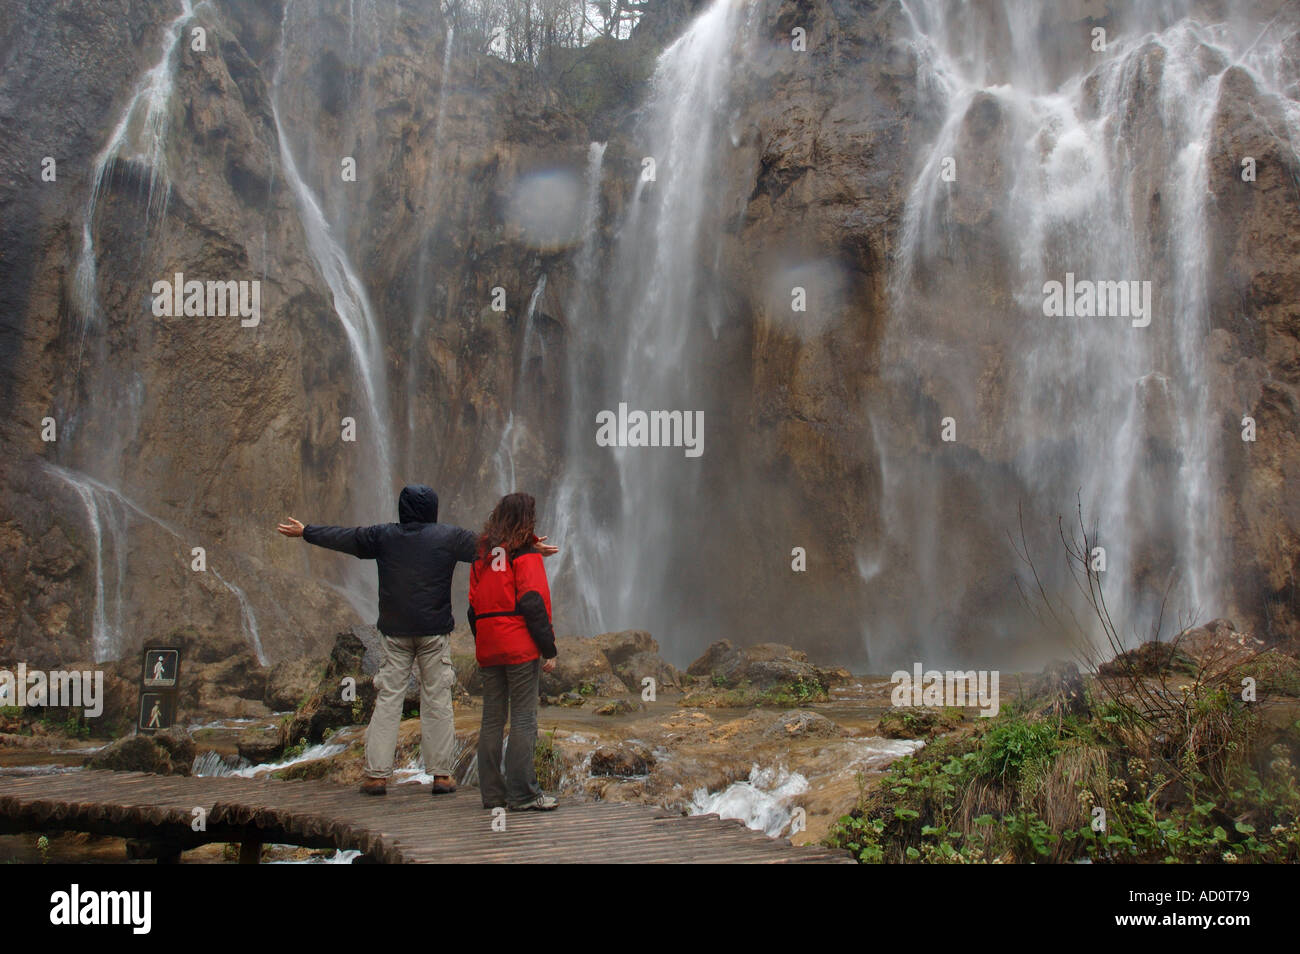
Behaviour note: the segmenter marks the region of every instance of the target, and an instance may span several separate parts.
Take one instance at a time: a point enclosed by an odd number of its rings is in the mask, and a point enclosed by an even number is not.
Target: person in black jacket
[[[379,627],[383,640],[384,660],[375,680],[377,698],[366,736],[366,780],[360,788],[364,794],[383,795],[392,771],[402,704],[412,669],[416,670],[420,689],[421,747],[426,773],[434,777],[433,794],[455,792],[455,783],[451,773],[454,748],[452,693],[454,674],[450,658],[449,635],[454,627],[450,588],[457,562],[472,563],[478,555],[477,534],[461,528],[438,523],[438,496],[430,487],[412,484],[402,489],[398,504],[400,522],[361,527],[306,526],[292,517],[278,526],[279,533],[364,559],[375,559],[378,565]],[[557,551],[554,547],[542,547],[548,555]]]

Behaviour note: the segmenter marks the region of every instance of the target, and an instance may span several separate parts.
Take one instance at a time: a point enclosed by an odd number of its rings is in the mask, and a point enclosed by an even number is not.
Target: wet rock
[[[629,778],[647,775],[655,765],[656,759],[646,746],[633,743],[626,743],[616,747],[601,747],[592,756],[590,769],[592,776],[603,776]]]
[[[640,711],[644,708],[643,704],[635,703],[625,699],[618,699],[603,704],[593,710],[594,714],[608,716],[629,714]]]
[[[308,697],[320,680],[324,663],[320,660],[300,657],[275,664],[267,673],[264,703],[272,712],[295,711]]]
[[[882,737],[896,739],[929,739],[954,729],[961,720],[961,716],[930,708],[909,708],[893,708],[881,716],[876,731]]]
[[[558,695],[542,695],[541,700],[544,705],[566,707],[580,707],[586,704],[587,698],[580,693],[571,691],[561,693]]]
[[[835,722],[817,713],[806,710],[791,710],[781,714],[773,724],[763,734],[770,738],[793,738],[797,737],[834,738],[845,734],[844,730]]]
[[[1098,666],[1099,675],[1110,677],[1151,677],[1166,673],[1194,674],[1196,670],[1195,662],[1184,652],[1170,642],[1149,641],[1131,650],[1126,651]]]
[[[823,692],[849,678],[848,673],[841,668],[825,669],[809,663],[806,654],[787,645],[767,643],[741,648],[734,648],[729,640],[722,640],[711,645],[704,654],[692,663],[687,671],[689,675],[707,678],[715,687],[733,688],[746,684],[766,689],[801,684],[817,687]]]
[[[279,728],[270,728],[243,732],[237,743],[238,755],[254,764],[273,762],[283,753],[284,745]]]
[[[657,691],[680,685],[680,673],[660,657],[658,643],[645,631],[629,630],[590,637],[567,636],[557,639],[558,654],[555,670],[540,677],[543,694],[556,695],[575,690],[585,696],[612,697],[642,690],[642,678],[655,678]]]
[[[87,768],[147,772],[163,775],[189,775],[196,752],[194,740],[183,728],[173,728],[153,735],[133,735],[115,741],[93,755],[87,762]]]
[[[628,630],[604,634],[594,637],[594,641],[601,649],[613,672],[629,691],[640,692],[643,687],[643,680],[648,677],[655,680],[657,690],[680,686],[680,672],[661,658],[659,645],[648,632],[637,630]]]
[[[281,727],[281,741],[284,748],[293,745],[304,739],[313,744],[322,742],[327,731],[368,721],[376,695],[372,677],[364,672],[363,662],[366,654],[366,646],[354,631],[345,631],[338,634],[323,674],[307,701]],[[343,698],[343,681],[349,677],[355,680],[355,698],[350,700]]]

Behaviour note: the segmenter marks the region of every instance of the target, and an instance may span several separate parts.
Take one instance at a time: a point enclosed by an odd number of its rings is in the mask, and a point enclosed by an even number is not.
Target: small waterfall
[[[516,392],[515,404],[522,412],[525,407],[535,407],[530,395],[526,395],[526,374],[535,349],[539,353],[539,360],[545,360],[545,342],[535,330],[535,316],[539,301],[546,288],[547,276],[542,273],[527,303],[522,323],[522,339],[515,386]],[[501,496],[517,490],[516,458],[519,442],[526,434],[525,425],[517,421],[514,409],[507,412],[507,419],[494,459],[497,494]]]
[[[535,326],[535,317],[538,304],[542,295],[545,291],[547,279],[546,273],[542,273],[530,297],[526,308],[523,325],[523,335],[518,375],[521,384],[529,362],[533,356],[533,346],[535,342],[541,353],[540,357],[544,358],[545,348],[545,343],[537,333]]]
[[[1207,370],[1209,236],[1207,165],[1221,80],[1231,66],[1247,70],[1265,93],[1290,102],[1269,74],[1286,36],[1196,20],[1190,3],[1136,2],[1112,28],[1106,52],[1091,52],[1085,38],[1057,55],[1043,48],[1056,14],[1051,6],[1020,0],[973,6],[936,0],[902,0],[914,33],[919,95],[939,116],[935,139],[922,151],[906,205],[891,284],[893,312],[882,361],[894,392],[915,395],[904,417],[926,433],[888,429],[873,415],[880,442],[881,520],[914,588],[911,609],[883,624],[912,644],[942,653],[965,620],[986,615],[990,568],[1017,530],[1015,488],[1020,487],[1042,566],[1063,589],[1056,515],[1074,519],[1077,496],[1087,526],[1107,552],[1106,601],[1140,632],[1158,615],[1165,585],[1176,582],[1168,613],[1221,612],[1217,452]],[[1066,282],[1067,273],[1094,282],[1150,281],[1149,326],[1136,317],[1045,317],[1045,282]],[[959,442],[995,464],[979,475],[956,452],[929,438],[945,415],[956,419]],[[1175,580],[1159,578],[1155,569],[1173,566]],[[862,562],[874,566],[881,554],[874,549]]]
[[[271,773],[300,763],[328,758],[345,750],[348,745],[337,743],[321,743],[306,748],[299,754],[278,762],[254,764],[241,757],[235,757],[233,763],[213,750],[196,756],[191,772],[194,776],[253,778]]]
[[[121,658],[125,651],[123,643],[123,582],[126,576],[127,550],[126,512],[114,495],[106,492],[94,481],[53,464],[47,464],[47,468],[75,490],[83,503],[95,551],[95,592],[92,620],[91,645],[94,661],[99,662]],[[111,577],[112,585],[106,585],[106,577]]]
[[[74,300],[83,322],[82,343],[87,326],[98,322],[96,247],[93,233],[95,214],[100,194],[115,162],[125,162],[142,168],[146,185],[146,223],[161,217],[165,211],[170,189],[166,160],[166,146],[172,95],[175,84],[175,62],[184,24],[194,15],[191,0],[182,0],[182,12],[166,27],[160,59],[142,76],[106,144],[94,161],[93,183],[83,219],[82,246],[74,277]]]
[[[148,512],[117,490],[93,478],[47,461],[41,461],[44,468],[74,489],[84,503],[95,549],[95,604],[91,642],[96,662],[123,658],[126,651],[123,626],[124,584],[127,579],[129,515],[134,514],[162,530],[181,543],[187,551],[191,544],[180,529]],[[261,643],[255,611],[243,590],[223,577],[213,566],[207,568],[223,587],[236,597],[240,607],[242,633],[262,665],[269,664]]]

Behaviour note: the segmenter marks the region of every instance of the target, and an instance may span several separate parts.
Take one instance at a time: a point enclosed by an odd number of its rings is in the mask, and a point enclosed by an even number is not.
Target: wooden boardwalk
[[[287,844],[360,851],[365,860],[384,863],[767,863],[850,862],[849,853],[817,846],[793,846],[714,815],[686,817],[636,804],[563,802],[555,813],[506,813],[506,831],[492,831],[492,815],[481,807],[477,789],[463,789],[454,795],[433,797],[424,785],[391,784],[385,797],[362,796],[355,788],[317,781],[163,776],[113,771],[82,771],[64,774],[0,779],[0,833],[82,831],[127,838],[135,856],[174,862],[182,851],[210,842],[241,843],[241,861],[256,861],[262,844]],[[192,822],[202,813],[206,830],[194,832]]]

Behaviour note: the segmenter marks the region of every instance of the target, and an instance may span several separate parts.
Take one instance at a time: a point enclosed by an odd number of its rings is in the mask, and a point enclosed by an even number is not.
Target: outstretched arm
[[[558,547],[544,543],[549,538],[546,536],[538,536],[534,533],[534,546],[543,557],[547,557],[552,556],[558,553]]]
[[[339,527],[319,525],[305,525],[293,518],[289,518],[286,522],[279,524],[277,530],[284,535],[291,537],[301,537],[307,542],[312,544],[352,555],[361,559],[373,559],[377,557],[378,527]]]

